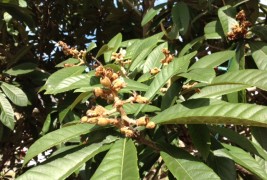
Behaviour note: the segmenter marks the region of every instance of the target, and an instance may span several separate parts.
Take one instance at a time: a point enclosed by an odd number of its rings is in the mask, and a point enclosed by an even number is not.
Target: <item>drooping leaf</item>
[[[210,152],[210,146],[211,142],[210,138],[210,134],[209,130],[206,125],[194,124],[196,125],[188,125],[188,131],[194,145],[198,150],[201,154],[205,161],[208,157]]]
[[[95,173],[91,179],[93,180],[104,179],[135,179],[139,179],[139,176],[137,162],[137,152],[134,144],[132,140],[130,139],[127,140],[126,138],[124,139],[118,140],[111,148],[97,169]]]
[[[189,179],[191,180],[196,179],[200,180],[213,179],[220,179],[216,173],[206,165],[204,163],[200,162],[195,158],[191,155],[185,151],[177,148],[175,154],[171,154],[171,155],[165,152],[160,152],[160,154],[166,164],[167,168],[171,171],[172,175],[177,179]]]
[[[102,142],[90,144],[91,145],[77,147],[69,150],[61,154],[55,155],[56,157],[57,158],[53,157],[51,158],[55,158],[49,162],[42,165],[40,165],[29,170],[25,173],[18,177],[19,180],[24,180],[33,179],[37,180],[48,179],[52,179],[56,180],[60,179],[64,179],[66,178],[78,169],[84,163],[99,153],[107,150],[112,146],[108,145],[116,140],[115,136],[111,138],[109,137],[110,138],[102,141]]]
[[[45,135],[33,143],[30,147],[24,159],[24,161],[23,165],[26,165],[31,159],[44,151],[53,147],[54,146],[67,141],[73,138],[82,134],[85,134],[94,131],[98,129],[98,127],[94,127],[94,125],[86,124],[79,124],[71,126],[70,126],[59,129]]]
[[[242,85],[255,86],[263,90],[267,90],[267,71],[263,70],[249,69],[245,69],[247,70],[242,70],[226,73],[215,78],[213,80],[211,84],[238,84]]]
[[[143,18],[141,22],[141,26],[144,26],[145,25],[150,21],[161,11],[162,7],[160,6],[156,7],[155,7],[148,10]]]
[[[245,137],[230,129],[216,126],[210,126],[208,127],[215,135],[215,133],[219,133],[221,135],[225,137],[239,146],[248,151],[252,153],[262,157],[266,160],[267,160],[267,154],[260,146],[253,142],[249,140]],[[253,128],[255,128],[254,126]]]
[[[1,110],[0,119],[3,124],[7,127],[12,130],[14,129],[15,122],[13,121],[15,121],[14,117],[14,113],[13,109],[11,105],[4,95],[5,94],[0,93],[0,106]]]
[[[205,27],[204,30],[206,40],[207,39],[222,39],[224,37],[224,33],[221,25],[219,21],[217,20],[218,21],[213,21],[208,23]]]
[[[229,158],[235,161],[235,162],[243,167],[249,171],[256,175],[261,179],[266,179],[267,175],[265,171],[251,155],[243,150],[237,147],[232,146],[230,145],[224,144],[222,145],[226,148],[224,149],[219,149],[214,151],[214,153],[216,156],[225,157]]]
[[[247,85],[237,84],[231,84],[213,85],[212,84],[210,85],[205,87],[201,89],[199,93],[195,93],[194,95],[190,97],[190,99],[203,98],[208,98],[217,97],[226,94],[239,91],[247,88],[251,86]]]
[[[232,7],[228,5],[227,6],[221,7],[218,11],[218,16],[222,27],[225,35],[227,35],[227,33],[232,31],[232,28],[236,25],[238,25],[238,23],[235,18],[236,12],[236,11],[235,7]]]
[[[189,69],[190,70],[200,68],[214,68],[227,61],[228,60],[229,60],[235,56],[235,53],[236,52],[227,50],[228,51],[223,51],[210,54],[211,55],[204,56],[204,57],[200,59],[192,65]]]
[[[224,102],[226,103],[223,103],[212,105],[196,108],[191,108],[191,109],[180,104],[173,106],[160,113],[150,120],[156,123],[169,124],[230,124],[241,125],[260,126],[267,127],[267,122],[266,115],[267,107],[258,105],[250,104],[239,103],[233,104]]]
[[[46,93],[53,93],[54,90],[57,85],[62,81],[67,78],[74,76],[79,75],[83,72],[86,67],[84,66],[76,66],[72,67],[69,67],[61,69],[57,71],[51,75],[50,75],[45,84],[39,91],[46,90]]]
[[[162,53],[162,49],[167,48],[168,48],[168,46],[167,42],[164,43],[160,44],[160,45],[153,49],[153,50],[148,56],[144,64],[143,71],[143,73],[147,73],[148,72],[152,69],[156,67],[160,68],[161,64],[160,60],[163,59],[164,59],[164,54]]]
[[[252,52],[252,56],[258,68],[258,69],[263,70],[267,70],[267,43],[261,42],[257,42],[255,41],[250,43],[249,44]]]
[[[20,64],[11,68],[4,72],[7,74],[14,76],[16,76],[29,73],[34,71],[36,69],[37,65],[38,64],[30,63],[24,63]]]
[[[106,63],[111,61],[111,57],[112,53],[117,51],[121,44],[122,40],[122,35],[123,34],[119,33],[111,39],[108,43],[107,46],[108,44],[108,51],[104,52],[104,58]]]
[[[3,82],[2,82],[0,86],[7,97],[15,104],[19,106],[27,106],[28,100],[28,99],[25,93],[19,88],[13,85]]]
[[[161,110],[164,110],[171,106],[176,102],[178,94],[182,88],[182,83],[175,83],[177,82],[174,83],[170,86],[165,94],[162,98],[161,105]]]

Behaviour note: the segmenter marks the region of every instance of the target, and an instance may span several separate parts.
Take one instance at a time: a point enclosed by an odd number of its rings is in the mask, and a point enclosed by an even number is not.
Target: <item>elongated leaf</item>
[[[134,71],[137,67],[138,69],[139,64],[147,57],[154,47],[155,45],[152,46],[147,48],[146,48],[140,52],[140,54],[134,59],[133,60],[131,64],[129,69],[131,70],[129,71]]]
[[[109,50],[109,48],[107,44],[104,44],[99,50],[96,56],[96,58],[97,58]]]
[[[253,136],[254,137],[256,142],[264,149],[265,149],[266,152],[267,150],[267,144],[266,140],[267,136],[267,128],[257,127],[253,127],[252,129],[251,127],[251,132]],[[265,160],[267,161],[266,157]]]
[[[247,69],[248,70],[243,70],[226,73],[222,75],[216,77],[212,82],[212,84],[239,84],[251,86],[255,86],[263,90],[267,90],[267,71],[263,70]]]
[[[68,91],[71,90],[82,87],[86,87],[90,85],[90,77],[93,75],[91,74],[82,74],[80,75],[72,76],[68,78],[63,79],[54,89],[52,92],[52,90],[45,93],[47,94],[50,93],[55,94]]]
[[[179,93],[182,88],[182,83],[173,83],[168,89],[164,96],[162,97],[161,106],[161,110],[165,110],[166,109],[174,104],[175,104],[176,100],[177,100],[178,96]]]
[[[252,52],[252,56],[258,68],[259,69],[263,70],[267,70],[267,43],[261,42],[257,42],[255,41],[248,44],[250,45]]]
[[[223,51],[214,53],[203,57],[193,64],[189,69],[190,70],[200,68],[214,68],[218,66],[228,60],[229,60],[235,56],[235,53],[236,52],[227,50],[228,51]]]
[[[241,125],[260,126],[267,127],[267,121],[266,117],[267,107],[258,105],[238,103],[234,104],[228,103],[223,103],[219,104],[212,105],[196,108],[190,109],[180,104],[171,107],[171,108],[167,109],[151,119],[153,121],[156,123],[171,124],[208,124],[206,123],[213,124],[230,124]]]
[[[149,89],[148,90],[145,94],[145,97],[149,98],[147,99],[152,99],[156,94],[165,84],[171,77],[175,75],[186,71],[190,61],[190,59],[196,55],[196,52],[194,52],[179,58],[175,58],[168,66],[162,69],[162,71],[157,74],[155,78],[151,84]]]
[[[225,6],[221,8],[218,11],[218,16],[222,27],[225,35],[227,35],[227,33],[232,31],[232,28],[236,25],[238,25],[238,23],[235,18],[236,13],[236,9],[233,7],[229,6]]]
[[[24,159],[24,161],[23,165],[26,165],[32,158],[36,156],[40,153],[54,146],[67,141],[77,136],[97,130],[98,128],[93,125],[87,124],[78,124],[76,125],[70,126],[59,129],[45,135],[36,141],[32,144],[27,153]]]
[[[204,29],[205,37],[207,39],[222,39],[224,37],[224,33],[221,25],[219,21],[217,20],[218,21],[213,21],[207,24]]]
[[[108,51],[104,53],[104,58],[106,63],[111,61],[111,57],[112,53],[117,51],[121,44],[122,40],[122,35],[123,34],[119,33],[109,41],[107,45],[108,45]]]
[[[230,145],[224,144],[222,145],[227,149],[223,149],[215,150],[214,153],[217,156],[227,157],[235,161],[235,162],[243,167],[249,171],[256,175],[261,179],[266,179],[267,175],[265,171],[252,156],[248,153],[241,149]]]
[[[141,22],[141,26],[144,26],[145,25],[150,21],[160,12],[162,8],[159,6],[157,7],[155,7],[148,10],[143,18]]]
[[[71,110],[74,109],[75,106],[79,103],[85,100],[86,99],[90,98],[89,97],[93,95],[93,93],[89,92],[84,92],[80,94],[73,102],[72,104],[71,102],[70,108]]]
[[[164,54],[162,53],[162,49],[167,48],[168,48],[168,46],[167,42],[164,43],[160,44],[160,45],[153,49],[153,50],[148,56],[144,64],[143,71],[143,73],[147,73],[148,72],[152,69],[156,67],[160,68],[161,64],[160,60],[163,59],[164,59]]]
[[[179,74],[181,75],[179,76],[185,77],[190,80],[198,81],[200,82],[207,83],[211,83],[211,82],[216,75],[215,76],[215,72],[214,69],[210,68],[196,68],[198,69],[194,69],[186,73]]]
[[[73,66],[75,67],[70,67],[61,69],[57,71],[51,75],[50,75],[45,84],[39,91],[41,91],[45,89],[48,94],[53,92],[56,86],[62,81],[67,78],[74,76],[79,75],[83,72],[86,67],[84,66]]]
[[[113,138],[97,143],[92,144],[88,146],[81,146],[77,148],[77,147],[70,150],[69,149],[69,153],[64,153],[62,157],[59,153],[59,155],[51,161],[42,165],[40,165],[29,170],[21,176],[16,179],[20,180],[24,180],[33,179],[38,180],[49,179],[53,180],[64,179],[66,178],[78,169],[84,163],[99,153],[109,149],[111,146],[108,144],[113,142],[117,139],[114,136]]]
[[[178,30],[181,34],[181,35],[185,35],[188,30],[190,20],[190,16],[189,9],[186,3],[182,2],[179,2],[175,4],[172,9],[172,19],[174,24]]]
[[[199,37],[190,42],[191,43],[186,44],[180,52],[178,56],[178,57],[182,57],[183,56],[190,51],[190,48],[191,50],[193,46],[199,43],[202,43],[204,39],[204,36],[200,36],[202,37]]]
[[[148,87],[147,85],[133,80],[126,78],[124,78],[125,83],[127,84],[125,88],[121,89],[124,90],[128,90],[143,91],[147,91],[149,89],[149,85]]]
[[[211,142],[210,138],[210,134],[209,130],[206,125],[194,124],[196,125],[188,125],[189,134],[195,147],[196,147],[201,154],[204,159],[206,160],[209,154],[210,150],[210,146]]]
[[[15,121],[14,116],[14,112],[11,105],[7,99],[5,98],[4,94],[0,93],[0,106],[1,110],[0,119],[3,124],[10,129],[13,130],[14,128],[15,123],[13,122]]]
[[[199,93],[195,93],[194,95],[189,98],[191,99],[202,98],[206,98],[217,97],[226,94],[239,91],[247,88],[251,86],[247,85],[237,84],[228,84],[218,85],[214,85],[210,84],[212,85],[205,87],[201,89]]]
[[[91,179],[91,180],[106,179],[122,179],[120,180],[127,179],[131,179],[129,180],[135,179],[139,179],[139,176],[137,162],[137,152],[134,144],[132,140],[130,139],[121,139],[116,142],[109,151]]]
[[[204,163],[200,162],[187,152],[180,150],[175,150],[177,151],[175,155],[170,155],[165,152],[160,152],[161,156],[166,164],[167,167],[171,172],[176,179],[188,179],[193,180],[197,179],[199,180],[216,179],[220,179],[216,173],[206,165]]]
[[[260,156],[266,160],[267,160],[267,154],[260,146],[253,142],[249,140],[245,137],[237,133],[230,129],[226,128],[224,128],[216,126],[209,126],[208,128],[214,133],[218,133],[223,136],[227,138],[231,141],[233,142],[244,149],[250,152],[259,156]]]
[[[4,72],[6,73],[13,76],[19,76],[17,75],[27,74],[34,71],[36,69],[37,65],[38,64],[30,63],[24,63],[20,64],[11,68]]]
[[[3,82],[1,83],[1,87],[3,91],[10,100],[15,104],[19,106],[27,106],[28,100],[28,99],[25,93],[19,88],[13,85]]]

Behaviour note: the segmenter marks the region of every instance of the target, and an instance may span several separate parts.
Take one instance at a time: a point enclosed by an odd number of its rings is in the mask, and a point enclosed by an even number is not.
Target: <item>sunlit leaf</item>
[[[236,11],[235,7],[232,7],[228,5],[228,6],[221,7],[218,11],[218,16],[222,27],[225,35],[227,35],[227,33],[232,31],[232,28],[236,25],[238,25],[238,23],[235,18],[236,12]]]
[[[136,180],[140,178],[139,177],[137,162],[137,152],[134,144],[132,140],[128,139],[124,139],[118,140],[111,148],[97,169],[91,180],[106,179],[132,179]]]
[[[37,65],[38,64],[30,63],[22,63],[18,65],[11,68],[4,72],[10,75],[15,76],[26,74],[32,72],[36,69]]]
[[[253,42],[249,43],[252,53],[252,56],[258,68],[258,69],[263,70],[267,70],[267,43],[261,42]]]
[[[108,43],[107,46],[108,44],[108,51],[104,52],[104,58],[106,63],[111,61],[111,57],[112,53],[117,51],[121,44],[122,40],[122,35],[123,34],[119,33],[111,39]]]
[[[28,100],[28,99],[25,93],[19,88],[13,85],[3,82],[2,82],[0,86],[7,97],[15,104],[19,106],[27,106]]]
[[[14,129],[15,122],[13,121],[15,121],[14,117],[14,113],[13,109],[11,105],[4,95],[5,94],[0,93],[0,106],[1,110],[0,119],[3,124],[7,127],[12,130]]]

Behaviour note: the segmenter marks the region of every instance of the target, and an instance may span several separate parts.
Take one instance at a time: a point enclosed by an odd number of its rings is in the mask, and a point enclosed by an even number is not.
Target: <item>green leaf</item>
[[[94,143],[90,145],[77,147],[69,150],[61,154],[59,154],[54,157],[48,162],[42,165],[40,165],[29,170],[27,171],[16,179],[20,180],[24,180],[33,179],[38,180],[49,179],[53,180],[64,179],[66,178],[78,169],[87,161],[99,153],[108,150],[111,146],[108,144],[113,142],[117,139],[114,137],[109,140],[105,140],[101,142],[97,143]]]
[[[56,145],[63,143],[77,136],[88,133],[93,131],[98,130],[98,127],[94,127],[94,125],[86,124],[78,124],[76,125],[70,126],[59,129],[45,135],[33,143],[30,147],[24,159],[24,161],[23,166],[27,164],[31,159],[44,151],[51,148]]]
[[[208,98],[217,97],[225,94],[229,94],[230,93],[239,91],[247,88],[251,86],[247,85],[237,84],[228,84],[216,85],[210,84],[210,85],[201,89],[199,93],[196,93],[189,98],[191,99],[204,98]]]
[[[263,70],[267,70],[267,43],[262,42],[258,42],[254,41],[250,43],[249,42],[250,49],[251,47],[252,55],[252,56],[258,68],[258,69]]]
[[[50,75],[45,84],[39,91],[41,91],[45,89],[47,94],[53,93],[54,89],[58,86],[59,83],[65,79],[69,78],[73,76],[79,75],[83,72],[86,67],[84,66],[76,66],[72,67],[69,67],[61,69],[57,71],[51,75]]]
[[[254,158],[248,153],[241,149],[240,148],[225,144],[222,145],[227,149],[219,149],[214,151],[214,153],[216,156],[225,157],[229,158],[235,161],[235,162],[243,167],[249,171],[256,175],[261,179],[266,179],[267,175],[266,173]]]
[[[82,74],[63,79],[54,89],[52,92],[52,90],[45,93],[47,94],[51,93],[52,94],[57,94],[63,92],[64,92],[78,88],[89,86],[90,86],[90,78],[91,78],[93,74],[92,73],[90,74]]]
[[[265,25],[266,26],[257,25],[259,26],[254,25],[251,30],[252,30],[252,32],[259,36],[262,40],[267,41],[267,26]],[[256,42],[255,40],[254,42]]]
[[[107,44],[104,44],[99,50],[96,56],[96,58],[97,58],[109,50],[109,48]]]
[[[70,109],[73,110],[76,105],[82,101],[86,100],[91,96],[94,94],[91,92],[84,92],[80,94],[73,102],[70,106]]]
[[[152,45],[154,46],[146,48],[145,49],[141,51],[139,55],[134,59],[133,60],[131,64],[130,65],[129,70],[132,71],[134,71],[137,67],[138,69],[139,64],[147,57],[154,47],[156,45]]]
[[[239,84],[251,86],[255,86],[263,90],[267,90],[267,71],[262,70],[250,69],[245,69],[247,70],[242,70],[231,72],[226,73],[215,78],[213,80],[211,84]]]
[[[117,51],[121,44],[122,40],[122,35],[123,34],[119,33],[109,41],[107,45],[108,45],[108,51],[104,52],[104,58],[106,63],[110,62],[111,61],[111,57],[112,53]]]
[[[141,26],[144,26],[145,25],[150,21],[160,12],[162,8],[158,6],[158,8],[156,7],[154,7],[148,10],[143,18],[141,22]]]
[[[55,67],[64,67],[65,64],[74,64],[79,63],[79,60],[75,58],[70,58],[56,65]]]
[[[23,74],[27,74],[34,71],[36,69],[37,65],[38,64],[30,63],[24,63],[20,64],[11,68],[4,72],[7,74],[14,76],[22,75]]]
[[[210,68],[196,68],[198,69],[193,69],[190,71],[186,73],[183,73],[178,76],[180,76],[184,77],[190,80],[198,81],[204,83],[211,83],[211,82],[216,75],[214,69]]]
[[[210,141],[210,134],[209,130],[206,125],[196,124],[192,125],[188,125],[189,134],[195,147],[196,147],[201,154],[205,161],[208,157],[210,152],[211,139]]]
[[[243,148],[243,149],[248,151],[254,154],[263,157],[266,161],[267,159],[267,154],[260,146],[253,142],[249,140],[245,137],[234,131],[230,129],[216,126],[209,126],[208,128],[215,134],[219,133],[220,135],[225,137],[239,146]]]
[[[92,50],[97,47],[97,46],[95,42],[91,42],[88,47],[86,51],[86,52],[90,52]]]
[[[132,140],[128,139],[124,139],[118,140],[111,148],[97,169],[91,180],[106,179],[125,179],[130,180],[134,179],[138,180],[139,178],[138,168],[137,161],[137,152],[134,144]]]
[[[236,11],[235,7],[232,7],[228,5],[223,7],[218,10],[218,16],[222,27],[225,35],[227,35],[229,31],[230,32],[231,32],[233,27],[236,25],[238,25],[238,23],[235,18],[236,12]]]
[[[192,47],[199,43],[201,43],[201,45],[204,40],[204,36],[201,36],[197,38],[190,42],[186,44],[180,52],[178,56],[179,57],[181,57],[188,53]]]
[[[226,103],[212,105],[196,108],[191,109],[182,105],[183,104],[178,104],[167,109],[151,119],[152,122],[163,124],[230,124],[241,125],[260,126],[267,127],[267,121],[266,117],[267,107],[258,105],[238,103],[234,104],[224,102]]]
[[[13,121],[15,121],[14,116],[14,112],[12,107],[8,100],[5,98],[4,94],[0,93],[0,106],[1,110],[0,119],[3,124],[7,127],[12,130],[14,129],[15,122]]]
[[[164,59],[165,56],[164,55],[162,52],[162,49],[167,48],[168,48],[168,46],[167,42],[161,44],[160,45],[153,49],[153,50],[148,56],[144,64],[143,70],[143,74],[144,73],[150,72],[150,70],[156,67],[160,68],[161,64],[160,60]]]
[[[228,60],[229,60],[235,56],[235,51],[231,51],[227,50],[228,51],[224,51],[213,53],[209,55],[203,57],[193,64],[189,69],[190,70],[200,68],[214,68],[218,66]]]
[[[150,85],[150,87],[146,93],[145,92],[145,97],[146,97],[151,100],[157,93],[165,84],[171,77],[175,75],[186,71],[190,61],[190,59],[196,55],[196,52],[194,52],[179,58],[174,58],[174,60],[164,68],[156,75],[154,79]]]
[[[204,32],[206,40],[207,39],[221,39],[225,36],[224,35],[223,29],[219,21],[217,20],[218,21],[213,21],[207,24],[206,25],[204,28]]]
[[[126,113],[129,114],[134,114],[140,107],[141,105],[142,107],[142,104],[138,104],[134,103],[135,104],[126,103],[128,104],[124,104],[123,107]],[[159,110],[161,109],[156,106],[146,104],[142,110],[143,113],[154,112],[161,111]],[[105,107],[106,109],[110,109],[115,108],[111,105]]]
[[[145,84],[135,81],[131,79],[125,78],[123,78],[125,83],[127,84],[125,88],[121,89],[124,90],[128,90],[143,91],[147,91],[149,88],[149,86]]]
[[[195,180],[195,179],[199,180],[216,179],[220,179],[216,173],[206,165],[204,163],[200,162],[191,155],[185,151],[177,148],[175,153],[176,154],[170,155],[165,152],[160,152],[161,156],[166,164],[167,168],[171,171],[172,175],[177,179],[186,179]]]
[[[267,144],[266,140],[267,136],[267,128],[259,127],[252,127],[251,130],[251,132],[253,136],[259,145],[264,149],[265,149],[266,152],[267,150]],[[266,157],[265,160],[267,161]]]
[[[165,110],[166,109],[174,104],[175,104],[176,101],[178,97],[179,93],[182,88],[182,83],[178,83],[176,82],[172,84],[171,85],[168,89],[164,96],[162,97],[161,106],[161,110]]]
[[[186,3],[182,2],[177,2],[173,7],[171,12],[172,14],[172,19],[174,24],[181,34],[181,35],[185,35],[187,33],[189,25],[190,20],[190,16],[189,9]]]
[[[28,102],[28,99],[25,93],[19,88],[13,85],[3,82],[2,81],[1,85],[0,85],[3,91],[8,98],[15,104],[19,106],[27,106]]]

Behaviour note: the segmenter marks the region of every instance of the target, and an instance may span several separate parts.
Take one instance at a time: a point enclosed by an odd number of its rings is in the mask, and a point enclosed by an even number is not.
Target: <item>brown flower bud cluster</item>
[[[150,74],[153,75],[159,74],[158,73],[162,70],[157,67],[154,67],[154,68],[150,70]]]
[[[120,73],[116,73],[110,68],[105,68],[102,66],[100,66],[95,69],[95,75],[98,77],[100,77],[100,82],[103,86],[105,88],[95,88],[94,93],[96,97],[100,97],[104,99],[108,100],[108,102],[114,101],[114,99],[117,95],[118,91],[127,86],[123,79],[120,75]]]
[[[125,82],[124,82],[119,73],[115,73],[112,69],[103,67],[104,66],[100,66],[95,69],[95,75],[100,78],[100,82],[103,86],[102,88],[98,87],[94,89],[94,93],[95,97],[99,97],[105,99],[108,103],[113,102],[113,109],[108,110],[101,106],[97,106],[91,109],[87,110],[86,115],[81,118],[81,123],[89,123],[96,124],[100,126],[112,125],[118,128],[123,135],[124,133],[126,137],[134,137],[137,133],[133,126],[144,126],[148,129],[152,129],[155,128],[155,123],[150,121],[148,116],[141,117],[136,120],[128,117],[123,107],[124,104],[129,103],[134,103],[149,104],[149,99],[135,93],[126,100],[122,100],[118,95],[119,90],[126,86]]]
[[[227,37],[231,41],[245,38],[248,32],[249,27],[253,26],[252,25],[251,22],[250,22],[246,20],[246,16],[244,10],[241,10],[236,16],[236,20],[240,23],[238,24],[237,24],[232,27],[232,31],[230,32],[228,32]]]
[[[170,52],[168,49],[165,48],[161,51],[164,53],[165,57],[165,58],[161,60],[161,62],[164,66],[169,64],[171,62],[173,62],[171,61],[175,58],[174,57]]]
[[[70,55],[71,56],[78,59],[81,62],[77,64],[64,64],[64,67],[79,66],[83,64],[85,64],[83,58],[86,52],[82,50],[80,51],[79,51],[75,48],[72,47],[71,49],[65,42],[61,41],[59,41],[58,44],[61,48],[62,46],[62,50],[65,55],[68,56]]]
[[[126,64],[132,63],[131,62],[131,60],[125,60],[124,58],[126,54],[126,50],[122,49],[120,49],[119,53],[113,52],[111,58],[111,60],[115,60],[115,62],[123,66]]]

